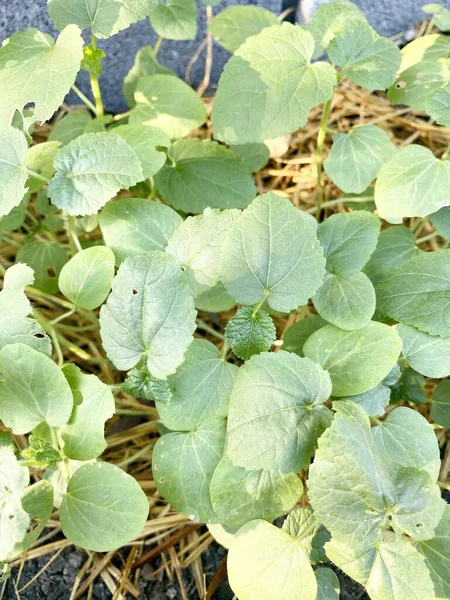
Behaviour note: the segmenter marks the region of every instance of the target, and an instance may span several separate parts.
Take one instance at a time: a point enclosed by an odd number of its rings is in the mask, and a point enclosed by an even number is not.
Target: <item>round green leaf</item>
[[[160,65],[157,60],[152,46],[147,45],[142,47],[137,53],[132,67],[124,79],[123,88],[123,94],[129,107],[133,107],[137,104],[134,99],[134,94],[138,80],[143,77],[150,75],[162,74],[176,76],[174,72]]]
[[[238,357],[247,360],[253,355],[269,350],[276,337],[276,331],[275,326],[271,317],[267,312],[260,310],[255,313],[253,307],[249,306],[245,306],[240,308],[228,323],[225,329],[225,336],[233,351]]]
[[[331,390],[330,376],[316,364],[307,358],[301,358],[294,354],[281,351],[276,353],[265,353],[254,356],[239,369],[231,395],[228,419],[226,454],[234,464],[249,469],[273,469],[284,473],[297,472],[309,463],[311,451],[318,437],[330,423],[331,413],[323,404],[329,397]]]
[[[140,535],[146,521],[149,508],[147,498],[135,479],[117,467],[110,464],[99,462],[82,466],[70,478],[66,495],[61,503],[60,514],[61,527],[65,536],[76,545],[89,550],[104,552],[117,548],[133,540]]]
[[[335,573],[331,569],[322,567],[315,570],[315,574],[318,587],[318,592],[316,600],[339,600],[340,585],[339,580]]]
[[[440,30],[445,32],[450,30],[450,11],[443,6],[437,3],[433,3],[422,6],[422,10],[428,14],[432,15],[432,19],[434,23]]]
[[[401,340],[395,330],[383,324],[371,321],[368,325],[355,331],[345,331],[333,325],[327,325],[312,334],[303,347],[304,354],[327,370],[331,378],[333,395],[338,397],[343,396],[360,394],[372,388],[385,378],[396,363],[401,350]]]
[[[395,147],[385,131],[373,125],[362,127],[355,127],[347,134],[336,134],[333,138],[333,145],[330,153],[324,163],[325,171],[332,181],[342,190],[347,193],[362,193],[377,176],[382,166],[395,152]]]
[[[135,152],[141,163],[144,178],[149,178],[156,174],[162,167],[166,161],[166,157],[165,153],[156,149],[158,147],[168,148],[170,145],[170,141],[166,133],[159,129],[146,125],[140,124],[138,125],[124,125],[116,127],[112,130],[114,134],[123,138]]]
[[[164,200],[173,207],[187,213],[199,213],[209,207],[218,209],[245,208],[252,201],[256,194],[256,189],[252,178],[246,167],[237,158],[231,150],[215,142],[196,139],[179,140],[173,144],[168,153],[168,162],[155,177],[157,187]]]
[[[450,250],[440,250],[433,252],[422,252],[407,262],[398,266],[387,275],[376,287],[377,307],[384,315],[433,335],[450,336]]]
[[[17,262],[23,262],[30,266],[34,271],[35,277],[35,286],[42,291],[52,294],[58,292],[58,277],[63,267],[69,260],[69,255],[59,244],[45,241],[40,241],[28,244],[22,247],[18,252],[16,258]]]
[[[49,426],[57,427],[63,425],[69,420],[73,405],[73,398],[71,389],[62,372],[50,358],[38,351],[28,346],[21,344],[9,344],[0,350],[0,416],[6,427],[10,427],[16,435],[27,433],[45,421]]]
[[[429,216],[429,220],[439,235],[443,237],[448,240],[450,239],[450,207],[445,207]]]
[[[311,108],[331,98],[336,80],[335,70],[328,63],[318,62],[311,64],[311,60],[314,50],[314,39],[310,32],[286,22],[281,25],[275,25],[266,28],[258,34],[249,38],[227,63],[220,79],[212,114],[214,133],[216,138],[229,144],[239,144],[251,142],[263,142],[297,130],[305,124]]]
[[[283,475],[277,471],[270,471],[265,469],[248,471],[241,467],[233,465],[227,457],[223,457],[219,463],[213,475],[210,487],[212,506],[222,525],[235,529],[254,519],[263,519],[270,522],[291,510],[301,496],[303,489],[302,483],[297,475],[293,473]]]
[[[205,122],[207,114],[204,105],[193,89],[183,81],[171,75],[162,74],[139,77],[134,94],[134,98],[137,104],[132,110],[129,119],[130,125],[149,125],[162,130],[173,140],[187,135]]]
[[[434,422],[446,428],[450,428],[450,381],[448,380],[439,383],[436,387],[433,393],[431,411],[431,415]]]
[[[172,40],[191,40],[195,39],[197,30],[197,8],[195,0],[160,0],[156,5],[150,15],[150,23],[158,35],[164,38]]]
[[[182,223],[182,218],[171,208],[163,204],[139,198],[127,198],[108,203],[99,215],[99,222],[106,245],[113,250],[118,264],[130,256],[146,254],[154,250],[164,250],[173,234]]]
[[[212,288],[196,296],[195,301],[195,306],[197,310],[215,313],[227,311],[235,307],[235,300],[228,295],[222,283],[220,282]]]
[[[381,169],[375,187],[375,199],[379,216],[391,223],[401,223],[404,217],[423,217],[435,212],[450,203],[450,163],[435,158],[431,151],[423,146],[413,145],[400,149]]]
[[[448,576],[448,566],[450,559],[450,506],[446,505],[442,518],[436,529],[436,533],[434,537],[425,541],[419,542],[418,548],[424,557],[434,586],[434,591],[436,600],[446,600],[450,594],[450,584]]]
[[[426,100],[426,113],[439,124],[449,127],[450,125],[450,86],[448,85],[444,88],[440,88],[432,93]]]
[[[112,291],[100,314],[101,335],[104,348],[109,358],[118,369],[128,370],[136,365],[143,359],[152,375],[157,378],[164,379],[175,372],[178,366],[183,362],[184,354],[192,340],[192,335],[196,329],[194,303],[188,281],[174,257],[160,251],[154,251],[146,255],[129,257],[122,263],[112,284]]]
[[[102,304],[109,293],[114,274],[114,252],[105,246],[95,246],[78,252],[69,262],[65,264],[60,273],[58,282],[61,292],[77,306],[89,310],[93,310]]]
[[[92,118],[88,110],[82,109],[78,109],[70,112],[60,120],[53,126],[48,138],[49,141],[59,142],[63,146],[85,133],[85,128],[92,119]]]
[[[242,162],[251,173],[257,172],[261,169],[268,163],[270,156],[269,148],[264,143],[250,143],[248,144],[243,144],[231,146],[231,150],[239,157]]]
[[[374,285],[380,281],[391,271],[398,265],[408,261],[419,253],[414,235],[408,227],[400,226],[395,226],[382,230],[379,236],[377,245],[374,251],[364,269],[365,274],[368,276]]]
[[[318,6],[313,15],[310,26],[310,30],[319,47],[315,53],[315,57],[320,57],[328,46],[333,38],[338,35],[345,29],[346,25],[350,20],[359,19],[365,21],[364,13],[352,2],[345,0],[337,0],[330,3]]]
[[[227,417],[229,401],[234,380],[238,370],[236,366],[225,362],[219,351],[207,340],[194,339],[187,351],[183,363],[174,376],[169,377],[169,383],[172,393],[172,397],[169,403],[161,402],[156,403],[160,418],[166,427],[173,430],[189,431],[199,426],[202,422],[211,417],[216,416]]]
[[[361,328],[368,324],[375,310],[376,302],[375,292],[371,282],[365,274],[361,272],[342,276],[327,274],[321,286],[312,299],[316,309],[323,319],[345,330],[352,330]]]
[[[317,583],[312,569],[299,541],[293,538],[286,532],[265,521],[259,520],[254,520],[243,526],[236,534],[231,544],[228,556],[228,573],[230,585],[234,593],[242,600],[271,600],[278,598],[309,600],[315,600],[317,593]]]
[[[139,159],[134,151],[120,136],[108,133],[89,133],[81,136],[64,146],[57,155],[54,162],[56,173],[49,185],[48,194],[54,205],[71,215],[89,215],[94,214],[121,189],[127,189],[143,179],[142,169]]]
[[[231,6],[221,11],[212,21],[209,27],[209,30],[219,43],[226,48],[229,52],[234,53],[248,38],[257,34],[265,28],[274,25],[280,25],[280,22],[275,14],[268,10],[255,6]]]
[[[313,315],[299,321],[288,327],[284,333],[283,340],[283,350],[294,353],[302,357],[304,356],[303,349],[304,344],[309,337],[316,331],[328,323],[323,318],[318,315]]]
[[[5,126],[0,129],[0,217],[7,215],[16,207],[20,204],[27,190],[25,186],[28,176],[24,167],[28,148],[26,139],[23,133],[16,129],[10,126]]]
[[[433,336],[408,325],[400,324],[397,330],[402,340],[403,346],[402,354],[409,365],[416,371],[428,377],[435,378],[441,378],[450,375],[450,338],[444,338],[437,336]]]
[[[324,545],[330,538],[330,534],[317,520],[311,507],[305,508],[297,508],[290,512],[283,524],[283,528],[287,533],[300,542],[302,547],[312,564],[320,562],[326,562],[328,560],[324,551]]]
[[[294,207],[288,200],[273,193],[269,193],[258,197],[242,214],[234,223],[224,243],[222,263],[222,280],[228,293],[238,302],[244,304],[255,304],[265,298],[272,309],[282,312],[287,312],[304,304],[317,290],[321,283],[324,272],[324,260],[316,234],[305,214]]]
[[[197,429],[186,433],[179,432],[165,434],[158,441],[153,449],[152,462],[153,476],[158,490],[175,510],[195,521],[199,521],[217,523],[218,519],[211,505],[209,488],[213,474],[222,456],[226,431],[226,420],[220,417],[212,417],[199,425]]]
[[[27,153],[25,160],[25,166],[45,178],[50,179],[53,175],[55,171],[54,166],[54,159],[59,150],[60,143],[56,141],[48,141],[31,146]],[[29,182],[29,192],[32,193],[38,191],[43,185],[43,181],[31,176]]]

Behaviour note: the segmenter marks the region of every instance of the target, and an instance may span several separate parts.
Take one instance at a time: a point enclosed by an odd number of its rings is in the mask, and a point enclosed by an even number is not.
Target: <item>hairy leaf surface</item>
[[[259,310],[255,315],[252,307],[247,306],[240,308],[228,323],[225,329],[225,336],[233,351],[238,357],[247,360],[253,355],[269,350],[276,337],[276,329],[271,317],[267,312]]]

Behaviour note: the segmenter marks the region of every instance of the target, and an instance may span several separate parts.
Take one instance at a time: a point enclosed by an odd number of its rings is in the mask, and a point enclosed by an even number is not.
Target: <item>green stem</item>
[[[424,33],[424,36],[428,35],[432,32],[435,23],[433,17],[428,23],[427,27]]]
[[[96,116],[98,116],[96,106],[89,100],[85,94],[74,85],[72,85],[71,88],[72,90],[82,101],[95,115]]]
[[[101,92],[98,79],[94,74],[90,73],[90,79],[91,87],[95,103],[97,117],[100,117],[104,115],[104,108],[101,95]],[[91,44],[94,49],[97,45],[97,39],[95,35],[92,35],[92,39]]]
[[[433,232],[416,240],[416,244],[418,244],[418,245],[426,242],[438,236],[438,234],[437,232]]]
[[[64,363],[64,359],[63,354],[61,348],[60,341],[57,333],[50,323],[36,310],[33,310],[33,315],[36,320],[42,327],[50,336],[53,342],[57,354],[58,362],[58,366],[62,367]]]
[[[221,340],[225,340],[225,336],[215,330],[207,325],[205,322],[200,319],[196,319],[197,327]]]
[[[259,311],[266,301],[269,294],[269,290],[265,290],[262,298],[254,307],[252,316],[254,317]]]
[[[74,255],[82,250],[81,245],[75,231],[75,217],[71,215],[67,215],[67,226],[66,228],[70,246],[73,254]]]
[[[444,152],[441,157],[441,160],[446,160],[450,152],[450,145],[448,145],[448,146]]]
[[[28,168],[25,168],[29,176],[31,176],[47,184],[51,181],[49,179],[34,171]]]
[[[75,313],[75,308],[70,310],[69,311],[64,313],[58,317],[50,321],[49,320],[49,325],[53,327],[53,326],[57,324],[61,321],[67,318],[73,314]]]
[[[131,112],[131,110],[125,112],[114,116],[112,119],[115,122],[127,119],[129,116]]]
[[[154,49],[153,47],[154,57],[156,58],[162,43],[164,39],[162,36],[159,36],[155,44]]]
[[[333,97],[324,104],[319,130],[317,138],[316,151],[317,184],[316,205],[316,217],[319,221],[323,203],[324,195],[322,183],[323,161],[323,151],[324,143],[327,131],[327,126],[331,111],[332,101]]]
[[[118,463],[115,464],[121,468],[122,468],[129,464],[133,462],[137,459],[149,452],[150,452],[155,443],[156,442],[150,442],[152,443],[148,444],[139,450]]]
[[[226,340],[225,340],[221,350],[221,354],[224,361],[226,360],[226,357],[231,347],[230,346]]]

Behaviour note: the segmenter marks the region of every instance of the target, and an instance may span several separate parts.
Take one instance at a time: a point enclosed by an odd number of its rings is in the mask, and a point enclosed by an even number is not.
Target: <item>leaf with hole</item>
[[[34,271],[35,279],[35,287],[44,292],[52,294],[59,290],[58,282],[58,278],[64,265],[69,261],[69,254],[56,242],[38,241],[27,244],[18,251],[16,258],[17,262],[23,262],[30,266]]]

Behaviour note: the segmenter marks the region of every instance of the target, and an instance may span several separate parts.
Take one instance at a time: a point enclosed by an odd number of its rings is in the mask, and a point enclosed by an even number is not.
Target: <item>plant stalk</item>
[[[323,203],[324,195],[322,183],[323,161],[323,151],[324,143],[327,131],[327,126],[331,111],[333,97],[324,104],[317,140],[316,149],[317,182],[316,207],[316,217],[319,221]]]
[[[104,115],[104,108],[101,95],[101,92],[98,79],[94,74],[90,73],[90,82],[93,95],[95,103],[96,113],[97,117],[100,117]],[[91,45],[95,48],[97,47],[97,39],[95,35],[92,35]]]
[[[98,116],[96,107],[87,97],[81,90],[74,85],[73,86],[72,84],[71,89],[82,101],[95,115],[96,116]]]
[[[159,36],[155,44],[154,49],[153,47],[154,57],[156,58],[162,43],[164,39],[162,36]]]

